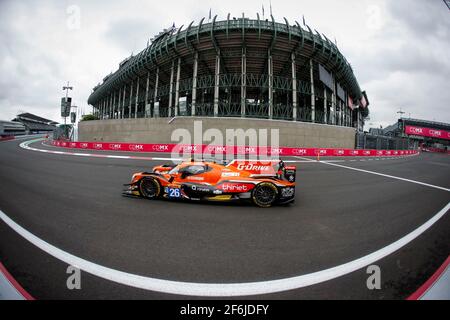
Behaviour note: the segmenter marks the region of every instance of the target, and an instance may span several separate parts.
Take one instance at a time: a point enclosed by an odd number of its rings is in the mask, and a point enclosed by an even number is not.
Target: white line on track
[[[74,153],[75,156],[84,156],[88,157],[92,155],[89,154],[79,153]]]
[[[367,255],[352,261],[327,269],[303,275],[275,280],[241,283],[197,283],[166,280],[142,276],[113,269],[91,262],[71,254],[52,245],[39,238],[16,223],[0,210],[0,218],[15,231],[24,238],[42,250],[54,257],[70,265],[75,266],[86,272],[104,279],[132,287],[153,291],[174,294],[192,296],[215,297],[245,296],[274,293],[296,289],[317,284],[343,276],[372,264],[400,249],[418,237],[445,215],[450,208],[450,202],[425,223],[407,235],[387,246]]]
[[[329,165],[347,169],[362,172],[376,175],[385,177],[404,181],[429,187],[442,190],[445,191],[450,192],[450,189],[418,181],[399,177],[381,173],[362,169],[346,166],[333,163],[329,161],[321,161],[321,163]]]
[[[320,162],[320,161],[304,157],[297,156],[293,156],[296,158],[304,160],[302,161],[284,161],[285,162],[302,163],[316,163]],[[327,160],[330,162],[344,162],[348,160],[346,160]]]

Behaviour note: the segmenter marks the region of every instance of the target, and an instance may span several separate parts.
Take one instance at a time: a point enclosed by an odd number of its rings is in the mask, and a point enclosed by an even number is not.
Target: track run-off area
[[[210,297],[236,297],[272,299],[331,299],[350,298],[374,299],[407,298],[446,260],[450,252],[450,219],[447,213],[450,207],[450,156],[443,154],[423,153],[419,155],[390,158],[364,157],[329,158],[287,157],[282,159],[297,166],[296,202],[290,205],[263,209],[244,204],[230,204],[154,201],[121,197],[122,185],[128,182],[134,172],[150,170],[154,166],[176,160],[165,154],[91,151],[53,147],[35,139],[0,142],[0,260],[20,284],[36,299],[144,298],[149,299]],[[81,290],[68,290],[67,284],[69,264],[81,268]],[[369,290],[367,267],[376,264],[381,270],[381,289]]]

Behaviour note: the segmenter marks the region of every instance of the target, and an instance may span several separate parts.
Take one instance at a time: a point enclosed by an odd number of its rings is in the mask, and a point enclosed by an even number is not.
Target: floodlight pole
[[[69,86],[69,80],[67,83],[67,86],[63,86],[63,90],[66,90],[66,94],[65,99],[66,105],[68,101],[68,92],[69,90],[73,90],[73,87]],[[64,120],[64,127],[65,129],[63,130],[66,130],[66,118],[67,118],[65,115]]]
[[[402,115],[406,113],[403,111],[402,111],[401,107],[399,111],[397,111],[397,114],[400,114],[400,117],[404,116]]]

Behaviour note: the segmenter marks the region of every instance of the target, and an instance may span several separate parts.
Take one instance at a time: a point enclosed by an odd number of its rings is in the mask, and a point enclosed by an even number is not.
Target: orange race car
[[[127,188],[123,194],[129,196],[136,196],[151,199],[163,198],[170,199],[181,199],[203,201],[220,201],[249,200],[259,207],[269,207],[275,204],[284,204],[293,202],[295,197],[296,166],[285,166],[284,161],[268,161],[234,160],[226,166],[215,162],[197,161],[192,160],[176,165],[164,165],[154,167],[152,172],[145,172],[135,173],[130,184],[126,184]]]

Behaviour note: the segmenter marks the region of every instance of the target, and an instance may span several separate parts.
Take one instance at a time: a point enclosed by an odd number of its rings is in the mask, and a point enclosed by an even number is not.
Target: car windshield
[[[186,166],[178,165],[169,171],[169,174],[174,175],[180,173],[181,173],[187,176],[195,175],[204,173],[209,171],[213,169],[212,168],[206,165],[190,165]]]
[[[182,172],[188,175],[193,175],[200,174],[204,172],[205,172],[205,167],[202,165],[192,165],[190,166],[184,167],[182,170]]]
[[[179,166],[177,166],[175,167],[169,171],[169,174],[177,174],[179,171]]]

